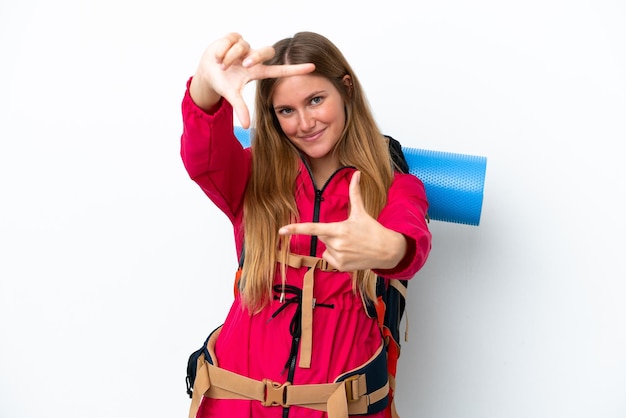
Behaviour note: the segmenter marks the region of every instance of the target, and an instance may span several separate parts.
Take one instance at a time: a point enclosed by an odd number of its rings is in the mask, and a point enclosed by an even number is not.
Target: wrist
[[[387,270],[395,268],[405,257],[407,250],[407,240],[403,234],[388,229],[389,239],[381,241],[384,243],[386,251],[382,252],[385,254],[383,265],[380,268]]]
[[[200,75],[196,73],[191,80],[189,87],[189,93],[192,100],[195,104],[205,112],[212,113],[218,107],[221,97],[217,92],[211,88],[208,82]]]

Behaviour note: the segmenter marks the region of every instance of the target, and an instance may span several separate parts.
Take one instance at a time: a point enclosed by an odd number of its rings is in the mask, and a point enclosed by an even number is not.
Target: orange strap
[[[294,405],[316,410],[328,412],[328,418],[348,418],[348,415],[359,415],[366,414],[370,405],[387,397],[389,392],[389,383],[369,394],[367,390],[367,378],[365,374],[356,374],[343,381],[323,384],[292,385],[288,382],[282,383],[265,379],[258,381],[218,367],[207,362],[202,354],[198,360],[191,404],[188,418],[195,418],[203,396],[218,399],[238,399],[259,401],[263,406],[270,407],[275,406],[288,407]],[[218,331],[211,338],[207,345],[210,353],[214,355],[212,345],[217,337]],[[384,348],[383,344],[367,362],[372,362]]]
[[[322,258],[300,255],[289,253],[287,259],[286,265],[295,268],[310,267],[304,277],[302,293],[301,337],[301,342],[299,368],[311,368],[312,346],[313,312],[314,304],[313,292],[314,284],[314,274],[316,269],[327,272],[338,271]],[[239,268],[236,273],[234,288],[235,297],[238,292],[239,283],[241,279],[241,268]]]
[[[302,293],[301,338],[301,342],[299,368],[311,368],[312,344],[313,311],[314,305],[313,295],[314,279],[314,273],[316,269],[323,271],[337,271],[334,267],[329,264],[324,259],[315,257],[298,255],[290,252],[286,264],[294,268],[299,268],[305,266],[309,268],[304,278]]]

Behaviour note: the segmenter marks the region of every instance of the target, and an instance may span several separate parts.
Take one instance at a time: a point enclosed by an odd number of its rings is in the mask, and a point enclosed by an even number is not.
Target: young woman
[[[182,105],[184,127],[181,142],[181,156],[189,175],[233,223],[236,248],[243,260],[235,298],[223,326],[213,333],[208,344],[212,363],[197,373],[205,384],[201,390],[197,417],[318,417],[360,414],[382,418],[386,402],[387,379],[379,377],[382,339],[377,320],[364,307],[376,299],[376,276],[409,280],[424,265],[431,247],[431,236],[426,223],[427,202],[423,185],[415,176],[394,171],[386,139],[377,127],[357,76],[336,46],[318,33],[302,32],[268,47],[253,49],[238,33],[231,33],[211,44],[204,53],[194,76],[190,79]],[[233,110],[244,128],[253,127],[252,147],[244,149],[233,133]],[[246,83],[257,81],[253,124],[241,94]],[[199,398],[195,398],[190,415],[195,416]]]

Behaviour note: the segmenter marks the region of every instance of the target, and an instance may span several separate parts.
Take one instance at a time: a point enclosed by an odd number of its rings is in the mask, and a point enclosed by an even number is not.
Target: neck
[[[313,159],[314,160],[309,159],[309,166],[315,182],[316,186],[319,188],[323,187],[324,185],[331,176],[339,167],[338,161],[334,158],[328,156],[323,158]]]

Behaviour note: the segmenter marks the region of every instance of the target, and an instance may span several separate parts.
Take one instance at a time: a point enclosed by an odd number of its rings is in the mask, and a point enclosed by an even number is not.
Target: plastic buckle
[[[348,402],[355,402],[359,399],[358,382],[360,375],[353,375],[344,380],[344,384],[346,393],[346,397]]]
[[[277,406],[288,407],[287,402],[287,388],[291,384],[288,382],[281,384],[277,382],[274,382],[268,379],[264,379],[263,382],[265,386],[265,399],[262,403],[262,405],[267,407],[272,406]]]

